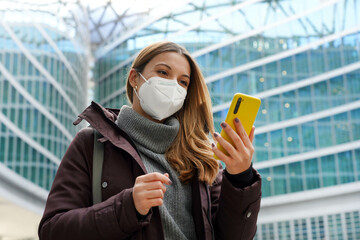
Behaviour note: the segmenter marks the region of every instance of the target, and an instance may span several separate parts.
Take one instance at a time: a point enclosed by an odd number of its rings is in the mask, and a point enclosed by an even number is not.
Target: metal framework
[[[99,46],[111,41],[113,37],[125,33],[133,28],[140,21],[144,21],[149,18],[153,11],[161,6],[165,1],[160,0],[155,4],[151,1],[141,0],[133,1],[132,5],[124,3],[124,1],[116,0],[109,0],[101,2],[94,2],[83,0],[57,0],[47,1],[43,0],[37,1],[15,0],[0,0],[1,4],[0,11],[1,14],[19,12],[36,13],[43,16],[52,17],[76,34],[94,50]],[[242,10],[242,6],[260,2],[260,0],[251,0],[247,1],[233,0],[228,3],[221,3],[210,1],[193,1],[188,3],[187,7],[188,11],[174,12],[163,19],[167,22],[159,27],[154,26],[143,31],[140,36],[152,35],[161,32],[169,35],[174,34],[184,29],[191,30],[192,26],[196,28],[196,32],[200,32],[224,34],[234,36],[242,34],[231,29],[223,22],[219,19],[215,19],[215,24],[198,28],[196,24],[200,22],[203,23],[208,19],[214,19],[214,13],[217,9],[233,7],[238,14],[238,19],[245,23],[247,29],[255,29],[256,27],[246,12]],[[282,14],[287,17],[294,15],[295,11],[291,4],[284,4],[283,1],[273,0],[268,0],[266,14],[263,18],[263,26],[268,25],[272,14]],[[333,33],[335,30],[335,20],[333,26],[316,26],[309,17],[304,19],[298,20],[304,31],[309,35],[314,35],[321,36]],[[188,19],[184,18],[188,13],[198,12],[198,19]],[[336,12],[335,6],[333,11]]]
[[[37,1],[15,0],[0,0],[2,7],[0,7],[0,14],[6,18],[6,14],[21,13],[29,13],[32,17],[34,13],[40,16],[53,18],[60,24],[64,25],[67,29],[79,36],[85,43],[90,43],[93,49],[102,44],[110,38],[121,31],[125,31],[131,27],[133,21],[143,18],[149,15],[152,10],[164,1],[160,0],[157,4],[153,5],[148,1],[134,0],[133,5],[119,0],[105,0],[101,2],[97,1],[75,0],[52,0],[48,1],[44,0]],[[32,22],[38,20],[31,18]],[[136,5],[141,5],[140,7]]]
[[[97,1],[79,0],[40,0],[36,1],[18,0],[1,0],[0,14],[4,17],[5,12],[34,12],[41,15],[54,17],[59,22],[64,25],[81,38],[83,43],[88,43],[93,51],[99,46],[106,44],[120,34],[124,34],[128,31],[132,29],[141,22],[146,21],[153,12],[167,1],[163,0],[154,1],[140,0],[134,0],[131,4],[120,0],[105,0],[101,2]],[[219,19],[215,19],[215,23],[210,26],[198,27],[198,23],[204,23],[208,20],[213,20],[215,11],[224,7],[228,8],[232,6],[238,14],[237,18],[247,25],[243,27],[252,30],[256,29],[256,25],[248,14],[241,7],[263,1],[257,0],[251,0],[247,1],[237,0],[232,0],[227,3],[220,3],[216,1],[196,1],[188,2],[186,11],[178,12],[174,11],[163,19],[166,23],[158,27],[154,26],[145,29],[138,36],[145,36],[160,33],[171,35],[180,32],[193,29],[197,32],[224,34],[232,36],[236,36],[242,33],[229,28],[224,22]],[[266,14],[262,18],[263,26],[268,25],[271,20],[271,15],[276,14],[281,14],[287,17],[294,15],[295,11],[291,4],[286,4],[286,1],[272,0],[266,0],[267,7]],[[332,26],[317,26],[310,17],[303,19],[298,19],[299,24],[308,36],[322,36],[331,34],[335,32],[335,19]],[[193,18],[189,19],[184,18],[188,13],[198,12],[198,19]],[[343,18],[341,26],[345,25],[346,18]],[[334,17],[337,10],[334,5],[333,11]],[[344,1],[345,9],[347,1]],[[178,0],[180,1],[187,2],[186,0]]]

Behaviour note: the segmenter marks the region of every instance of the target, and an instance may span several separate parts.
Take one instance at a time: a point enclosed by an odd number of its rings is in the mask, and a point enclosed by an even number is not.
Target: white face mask
[[[139,93],[134,89],[135,93],[140,100],[140,104],[143,110],[149,115],[153,118],[157,120],[162,120],[172,115],[178,111],[182,107],[187,94],[187,90],[178,84],[177,80],[171,80],[159,77],[151,77],[147,81],[141,73],[138,74],[144,79],[145,83],[140,86]]]

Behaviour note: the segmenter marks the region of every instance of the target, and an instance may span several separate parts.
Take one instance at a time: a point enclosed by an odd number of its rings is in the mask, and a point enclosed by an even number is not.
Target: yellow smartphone
[[[259,98],[240,93],[236,93],[234,96],[227,114],[225,121],[235,132],[236,130],[234,123],[234,119],[237,117],[242,124],[248,136],[249,136],[257,114],[261,104],[261,100]],[[220,135],[230,143],[234,145],[233,141],[228,136],[222,128]],[[217,148],[227,155],[228,155],[227,151],[217,142]],[[215,154],[215,158],[218,159],[216,155]]]

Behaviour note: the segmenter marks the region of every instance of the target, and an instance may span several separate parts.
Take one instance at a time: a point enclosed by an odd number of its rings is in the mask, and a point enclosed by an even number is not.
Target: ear
[[[138,84],[138,78],[139,76],[135,69],[132,68],[129,73],[129,74],[128,80],[130,84],[134,89]]]

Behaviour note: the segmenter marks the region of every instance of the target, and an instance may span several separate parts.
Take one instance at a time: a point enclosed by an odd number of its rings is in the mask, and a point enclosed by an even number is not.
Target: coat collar
[[[123,131],[119,128],[115,122],[119,109],[109,109],[105,108],[98,104],[92,101],[90,105],[79,115],[77,120],[72,124],[77,125],[84,119],[104,137],[98,140],[102,142],[109,141],[115,146],[124,150],[130,154],[136,161],[140,166],[145,173],[147,173],[146,169],[141,159],[139,154],[136,149],[135,145],[129,136]]]

